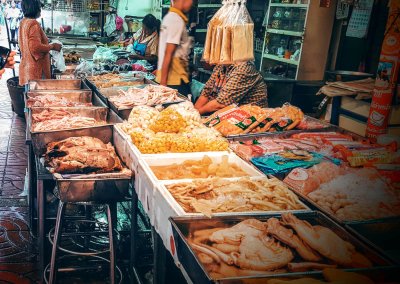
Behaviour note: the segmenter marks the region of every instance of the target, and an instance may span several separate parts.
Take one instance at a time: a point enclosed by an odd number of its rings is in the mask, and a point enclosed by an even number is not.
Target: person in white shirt
[[[178,90],[181,94],[187,96],[190,92],[189,81],[189,52],[193,41],[189,38],[186,26],[188,23],[188,19],[185,13],[189,12],[193,4],[193,0],[174,0],[169,11],[163,19],[161,26],[159,44],[157,82],[161,84]]]
[[[13,1],[11,2],[11,6],[6,12],[6,17],[10,22],[10,26],[11,38],[11,42],[13,43],[14,49],[16,46],[16,39],[15,37],[18,33],[19,23],[22,17],[22,13],[20,9],[16,7],[16,5],[15,1]]]

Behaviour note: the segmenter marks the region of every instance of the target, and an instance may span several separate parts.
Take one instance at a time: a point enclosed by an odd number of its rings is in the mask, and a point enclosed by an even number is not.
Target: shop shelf
[[[270,33],[285,35],[292,36],[302,37],[304,34],[304,32],[300,31],[291,31],[287,30],[271,29],[267,29],[267,32]]]
[[[269,54],[264,54],[264,58],[265,58],[281,62],[291,64],[297,66],[298,66],[298,61],[296,61],[284,58],[281,58],[275,55]]]
[[[277,3],[271,3],[270,6],[273,7],[283,7],[290,8],[288,7],[292,8],[290,7],[297,8],[308,8],[308,4],[293,4]]]

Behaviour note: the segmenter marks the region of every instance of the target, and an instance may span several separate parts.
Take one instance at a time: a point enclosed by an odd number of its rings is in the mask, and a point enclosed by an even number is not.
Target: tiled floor
[[[38,279],[38,275],[36,266],[37,258],[33,245],[34,243],[28,225],[28,209],[27,199],[24,193],[25,174],[27,163],[27,149],[25,145],[25,121],[14,114],[11,109],[11,102],[6,83],[7,78],[13,75],[9,69],[0,81],[0,283],[35,283]]]

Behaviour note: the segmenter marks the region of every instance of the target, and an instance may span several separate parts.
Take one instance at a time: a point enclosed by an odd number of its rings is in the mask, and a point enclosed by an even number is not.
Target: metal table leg
[[[142,283],[142,282],[136,269],[137,251],[137,247],[136,243],[138,235],[138,212],[139,214],[138,205],[138,198],[137,194],[133,188],[132,192],[131,209],[131,225],[130,238],[131,242],[130,245],[131,249],[130,254],[130,268],[131,280],[135,279],[137,283]],[[134,181],[132,181],[132,184],[134,184]]]
[[[166,268],[166,257],[167,251],[164,246],[161,238],[155,230],[153,226],[152,228],[152,232],[154,248],[153,247],[154,255],[154,270],[153,283],[156,284],[163,284],[167,282],[165,282]]]
[[[39,271],[40,275],[43,275],[43,273],[45,266],[45,194],[44,190],[43,181],[38,179],[37,181],[37,185],[38,219],[37,224],[38,230],[37,228],[38,236],[37,236],[39,255]],[[43,280],[41,276],[41,283],[43,283]]]
[[[130,262],[130,267],[132,267],[136,265],[136,240],[138,228],[137,220],[138,214],[138,197],[135,191],[133,190],[132,196],[131,207],[131,231],[130,233],[131,237],[131,241]]]
[[[28,182],[27,180],[28,192],[28,198],[29,218],[29,226],[32,230],[33,227],[34,213],[34,207],[35,209],[34,202],[33,182],[34,180],[34,169],[33,165],[34,161],[33,162],[34,157],[33,148],[32,150],[32,145],[28,145],[28,165],[27,172],[28,170],[27,176]]]

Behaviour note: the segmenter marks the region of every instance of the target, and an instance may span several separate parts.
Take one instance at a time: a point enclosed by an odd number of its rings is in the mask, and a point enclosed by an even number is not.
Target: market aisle
[[[13,113],[11,109],[11,102],[6,84],[6,80],[12,76],[12,70],[7,70],[0,82],[0,283],[35,283],[38,279],[38,275],[36,267],[36,258],[33,239],[28,226],[28,209],[27,199],[23,192],[24,188],[26,167],[27,165],[27,150],[25,144],[25,121]]]

